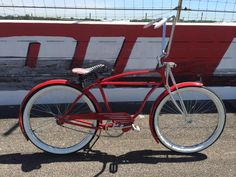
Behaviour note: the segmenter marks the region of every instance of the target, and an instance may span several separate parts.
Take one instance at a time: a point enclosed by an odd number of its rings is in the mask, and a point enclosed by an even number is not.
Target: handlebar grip
[[[165,23],[166,23],[168,19],[166,18],[162,18],[162,20],[161,20],[157,23],[155,23],[154,29],[156,29],[160,27]]]
[[[143,27],[144,28],[148,28],[153,25],[155,24],[154,29],[160,28],[161,26],[169,20],[173,19],[174,21],[175,17],[174,15],[172,16],[171,16],[167,18],[165,17],[156,19],[150,22]]]
[[[152,21],[147,24],[143,26],[145,27],[143,27],[144,29],[148,28],[154,24],[155,22],[156,21]]]
[[[146,28],[144,29],[148,28],[157,22],[161,20],[162,20],[162,18],[158,18],[158,19],[153,20],[144,26],[143,28]]]

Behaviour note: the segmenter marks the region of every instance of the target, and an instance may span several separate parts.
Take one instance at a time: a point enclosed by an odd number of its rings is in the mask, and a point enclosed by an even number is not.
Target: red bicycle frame
[[[99,120],[99,124],[98,128],[103,129],[108,126],[108,127],[112,127],[114,122],[118,123],[123,125],[129,126],[133,123],[135,119],[142,111],[148,99],[153,92],[161,85],[165,85],[166,80],[165,75],[165,67],[162,67],[158,70],[152,70],[154,71],[146,70],[142,70],[122,73],[102,79],[98,79],[92,84],[82,90],[82,94],[78,96],[64,115],[58,118],[58,122],[61,124],[65,123],[69,124],[76,125],[88,128],[97,129],[90,123],[85,120]],[[109,85],[120,86],[137,86],[148,87],[146,86],[152,87],[146,95],[139,108],[134,115],[130,115],[124,112],[112,112],[110,105],[104,91],[104,87]],[[70,114],[71,111],[76,104],[83,95],[89,95],[92,88],[98,88],[102,97],[103,101],[105,105],[106,111],[97,113]],[[160,81],[119,81],[125,77],[135,75],[141,75],[154,74],[156,73],[162,76]],[[103,123],[104,120],[109,121],[107,120],[113,121],[113,123]],[[97,100],[94,96],[91,101],[97,103]]]

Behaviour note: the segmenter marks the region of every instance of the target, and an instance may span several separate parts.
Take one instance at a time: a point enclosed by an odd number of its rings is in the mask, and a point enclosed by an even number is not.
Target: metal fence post
[[[179,0],[177,9],[177,13],[176,18],[178,22],[180,19],[181,12],[182,8],[182,1],[184,0]]]

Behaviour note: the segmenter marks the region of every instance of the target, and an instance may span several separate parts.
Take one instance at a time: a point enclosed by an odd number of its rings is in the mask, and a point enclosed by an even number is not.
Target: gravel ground
[[[17,125],[17,119],[0,119],[0,177],[20,177],[24,176],[29,177],[69,177],[116,176],[122,177],[145,176],[149,177],[164,176],[170,177],[187,176],[196,176],[209,177],[207,176],[221,177],[225,176],[230,177],[236,177],[236,114],[227,114],[227,121],[225,129],[219,140],[213,145],[207,149],[199,153],[188,155],[183,155],[170,151],[160,144],[155,143],[149,130],[148,120],[148,116],[143,116],[138,119],[137,124],[141,127],[141,132],[129,132],[118,138],[109,138],[103,134],[93,148],[93,151],[88,153],[84,152],[78,152],[74,154],[61,156],[44,153],[35,147],[29,142],[25,140]]]

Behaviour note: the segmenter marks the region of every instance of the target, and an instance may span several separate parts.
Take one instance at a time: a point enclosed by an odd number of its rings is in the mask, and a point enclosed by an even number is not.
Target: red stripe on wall
[[[85,56],[87,48],[89,43],[89,39],[81,42],[77,42],[77,43],[74,55],[72,61],[72,63],[71,68],[80,67],[82,66]]]
[[[231,27],[217,26],[214,27],[210,26],[204,26],[198,25],[200,26],[177,26],[176,29],[172,47],[169,58],[170,62],[171,61],[177,62],[178,66],[175,70],[176,72],[176,76],[182,77],[185,75],[190,75],[199,77],[202,76],[206,77],[207,76],[212,76],[215,69],[220,62],[231,43],[232,40],[236,35],[235,27]]]
[[[128,61],[129,57],[131,54],[131,53],[136,41],[136,39],[133,39],[129,40],[125,39],[125,40],[122,47],[117,59],[118,62],[116,62],[114,68],[115,68],[113,72],[114,74],[121,73],[123,72],[126,65]]]
[[[40,43],[30,43],[28,49],[28,51],[26,61],[26,66],[30,67],[31,68],[35,68],[37,64],[37,61],[40,48]]]

